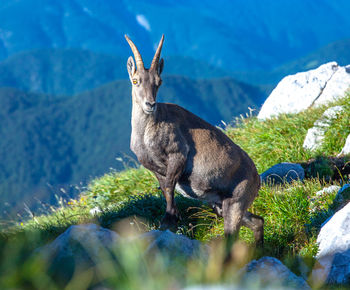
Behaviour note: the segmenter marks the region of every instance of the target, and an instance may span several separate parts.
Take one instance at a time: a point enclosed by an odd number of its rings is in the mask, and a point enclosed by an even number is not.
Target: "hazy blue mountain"
[[[125,58],[78,49],[40,49],[40,50],[18,53],[1,62],[0,63],[0,87],[13,87],[26,91],[43,93],[57,95],[71,95],[95,88],[109,82],[119,79],[127,79],[128,75],[126,69],[126,64],[127,58]],[[228,76],[229,73],[214,67],[202,61],[180,56],[165,57],[164,75],[181,75],[193,78],[208,78]]]
[[[42,49],[40,50],[19,53],[12,56],[0,63],[0,87],[14,87],[22,90],[27,91],[59,95],[70,95],[97,87],[117,79],[127,78],[127,74],[124,63],[124,59],[115,56],[99,54],[79,49],[67,50]]]
[[[273,86],[275,85],[284,77],[291,74],[316,68],[321,65],[328,62],[335,61],[340,65],[344,66],[350,64],[350,38],[342,40],[340,40],[329,44],[307,55],[290,62],[288,62],[270,71],[249,71],[232,73],[231,75],[236,79],[253,84],[269,84]]]
[[[58,95],[72,95],[92,89],[117,79],[128,79],[125,62],[127,58],[104,54],[78,49],[41,49],[33,51],[19,53],[12,56],[0,63],[0,87],[14,87],[26,91]],[[336,61],[341,65],[350,64],[350,39],[345,39],[327,45],[305,56],[284,64],[271,71],[259,71],[229,72],[213,66],[205,62],[188,57],[180,56],[173,56],[165,57],[164,75],[180,75],[189,77],[193,79],[203,79],[225,77],[232,77],[243,82],[262,85],[269,84],[271,89],[286,75],[315,68],[324,63],[331,61]]]
[[[126,57],[131,53],[123,35],[127,32],[139,47],[148,64],[153,54],[153,49],[163,32],[166,36],[164,56],[185,56],[204,61],[228,71],[267,70],[307,54],[331,42],[349,37],[350,21],[348,14],[350,10],[350,2],[346,0],[321,0],[317,1],[291,0],[277,1],[273,0],[253,1],[202,0],[199,4],[197,0],[166,1],[154,0],[122,0],[118,1],[110,0],[99,1],[93,0],[5,0],[0,3],[0,59],[19,52],[41,48],[77,48]]]
[[[1,136],[0,157],[0,194],[3,205],[6,200],[12,207],[23,208],[23,200],[30,204],[35,202],[34,197],[47,202],[53,202],[53,193],[57,193],[60,187],[69,188],[69,185],[84,182],[109,170],[110,166],[119,170],[122,166],[114,159],[123,154],[132,155],[129,149],[131,102],[131,90],[129,80],[119,80],[71,97],[50,96],[46,94],[28,93],[12,88],[0,88],[0,132]],[[183,77],[164,77],[162,86],[159,92],[159,101],[174,102],[183,106],[213,124],[219,124],[222,120],[229,122],[235,116],[248,112],[248,107],[259,107],[266,98],[266,91],[241,83],[229,78],[210,80],[196,80]]]
[[[272,75],[276,75],[283,76],[289,74],[312,69],[316,68],[321,65],[328,62],[335,61],[340,65],[344,66],[350,64],[350,38],[331,43],[305,56],[291,62],[289,62],[279,67],[272,72]]]

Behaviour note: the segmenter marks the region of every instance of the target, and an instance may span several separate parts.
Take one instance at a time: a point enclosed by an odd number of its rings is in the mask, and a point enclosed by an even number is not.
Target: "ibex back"
[[[263,244],[263,219],[247,211],[258,193],[260,185],[260,178],[253,162],[247,154],[221,131],[185,109],[175,104],[161,103],[156,103],[156,96],[161,83],[161,77],[164,61],[160,57],[164,36],[162,37],[152,61],[150,69],[145,69],[142,58],[137,48],[129,38],[125,36],[133,52],[136,61],[137,71],[133,58],[129,57],[127,67],[132,87],[132,118],[131,149],[136,155],[140,163],[155,174],[166,200],[166,212],[161,225],[163,229],[175,226],[178,219],[178,213],[174,199],[174,188],[185,196],[204,200],[212,204],[217,213],[224,217],[224,230],[226,235],[235,238],[238,234],[241,225],[246,226],[253,230],[257,244]]]

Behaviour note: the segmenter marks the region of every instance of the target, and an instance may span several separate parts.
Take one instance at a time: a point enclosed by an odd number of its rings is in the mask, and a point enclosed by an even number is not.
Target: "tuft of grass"
[[[265,241],[272,256],[281,258],[286,253],[296,255],[310,241],[305,230],[305,226],[310,222],[309,218],[310,212],[310,199],[316,192],[322,188],[322,184],[317,180],[308,180],[304,182],[296,181],[290,184],[281,185],[273,187],[263,186],[259,192],[259,196],[254,202],[252,208],[253,212],[264,217],[265,221]],[[312,255],[316,253],[308,253]]]
[[[247,152],[254,161],[259,172],[262,172],[275,164],[282,162],[298,162],[312,158],[311,152],[305,151],[302,147],[308,128],[312,127],[317,118],[322,115],[325,107],[318,107],[320,108],[307,110],[298,114],[283,114],[278,117],[263,121],[258,120],[256,117],[236,119],[235,127],[226,127],[226,134],[238,145]]]
[[[259,172],[262,172],[275,164],[282,162],[291,162],[298,163],[320,156],[333,156],[339,153],[345,143],[346,138],[350,133],[350,92],[345,97],[335,102],[330,104],[308,109],[297,114],[282,114],[276,117],[263,121],[258,120],[257,117],[241,118],[236,119],[233,126],[228,126],[225,131],[230,138],[238,145],[247,152],[254,161]],[[325,137],[322,145],[317,151],[313,152],[303,149],[303,143],[308,129],[313,127],[316,120],[320,119],[327,108],[338,105],[343,106],[343,111],[339,113],[337,118],[329,121],[330,126],[325,132]]]
[[[324,140],[322,145],[318,151],[318,153],[323,154],[330,156],[339,154],[345,143],[347,137],[350,133],[350,91],[346,96],[338,101],[336,104],[342,106],[343,110],[337,114],[337,118],[329,121],[330,125],[325,132],[324,136]]]
[[[159,187],[158,182],[152,173],[141,166],[138,168],[129,168],[120,172],[113,171],[99,178],[92,180],[88,186],[87,191],[83,195],[87,197],[87,202],[99,206],[109,206],[112,200],[115,203],[121,202],[127,200],[131,195],[146,194],[144,193],[153,194],[159,192]]]

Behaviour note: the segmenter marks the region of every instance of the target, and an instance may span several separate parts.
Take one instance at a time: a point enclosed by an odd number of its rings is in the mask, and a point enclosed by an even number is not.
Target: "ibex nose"
[[[148,102],[144,103],[146,104],[146,106],[153,110],[155,108],[156,102],[151,102],[153,103]]]

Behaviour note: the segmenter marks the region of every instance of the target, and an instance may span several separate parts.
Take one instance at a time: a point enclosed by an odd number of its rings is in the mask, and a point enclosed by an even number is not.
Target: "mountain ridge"
[[[0,87],[14,87],[25,91],[55,95],[72,95],[81,93],[119,79],[128,79],[126,68],[126,58],[78,49],[38,49],[40,50],[29,51],[18,53],[1,62],[0,63]],[[195,60],[189,57],[176,56],[165,57],[164,76],[180,75],[194,79],[204,79],[230,77],[229,73],[199,60]]]
[[[204,61],[219,68],[228,68],[232,71],[255,70],[269,70],[313,51],[331,42],[348,37],[347,33],[350,29],[350,21],[346,11],[350,10],[350,3],[345,0],[322,0],[317,2],[297,0],[281,2],[270,0],[257,3],[253,0],[228,2],[222,0],[214,2],[208,0],[202,1],[199,10],[197,1],[193,0],[184,2],[140,1],[117,1],[107,0],[98,4],[92,0],[34,0],[29,2],[25,0],[10,0],[0,6],[0,27],[2,27],[0,41],[0,60],[16,53],[41,48],[77,48],[126,57],[131,53],[123,37],[125,33],[129,34],[139,48],[146,61],[150,61],[154,52],[154,47],[163,33],[167,36],[164,46],[168,56],[181,55]]]
[[[306,55],[284,64],[270,71],[258,71],[232,72],[232,77],[243,82],[248,82],[255,85],[264,84],[276,84],[285,76],[312,69],[314,69],[323,64],[329,62],[336,61],[339,65],[344,66],[350,64],[350,38],[345,39],[330,43]]]

